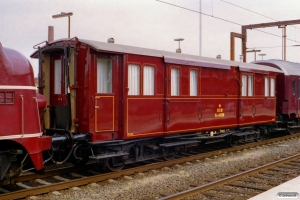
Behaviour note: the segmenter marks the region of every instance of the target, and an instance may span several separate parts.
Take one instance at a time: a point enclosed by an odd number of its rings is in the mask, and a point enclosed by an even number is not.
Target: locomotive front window
[[[171,71],[171,96],[179,96],[180,92],[180,73],[178,68],[172,68]]]
[[[140,66],[138,65],[133,64],[129,64],[128,67],[128,89],[129,87],[128,95],[139,95],[140,93]]]
[[[198,94],[198,71],[196,70],[190,70],[190,96],[197,96]]]
[[[97,59],[97,93],[112,93],[112,61],[108,59]]]
[[[265,97],[268,97],[269,95],[269,78],[267,77],[265,77]]]
[[[143,71],[143,94],[146,95],[154,95],[154,82],[155,84],[154,67],[152,66],[144,66]]]

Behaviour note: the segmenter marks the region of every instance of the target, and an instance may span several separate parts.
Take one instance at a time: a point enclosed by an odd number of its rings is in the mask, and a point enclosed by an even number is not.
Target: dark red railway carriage
[[[32,69],[28,61],[16,51],[0,46],[0,161],[0,181],[9,179],[27,169],[43,169],[45,163],[51,161],[57,164],[72,160],[74,164],[84,164],[90,159],[96,159],[109,170],[119,170],[126,164],[159,157],[170,159],[181,149],[206,143],[224,141],[234,146],[237,142],[262,138],[266,131],[276,126],[276,87],[281,89],[279,81],[276,85],[277,73],[280,81],[283,76],[280,69],[273,66],[266,66],[236,62],[134,47],[73,38],[54,41],[39,48],[32,56],[39,59],[39,86],[37,95]],[[297,76],[293,79],[286,79],[286,85],[291,80],[291,91],[297,92]],[[298,113],[295,106],[288,109],[289,117],[297,117]],[[285,96],[277,96],[284,102],[293,100],[296,93],[291,100]],[[284,115],[286,107],[278,107]]]
[[[249,138],[259,138],[261,125],[273,123],[276,117],[276,106],[275,87],[276,75],[280,70],[272,67],[194,56],[128,46],[73,38],[58,40],[45,45],[31,56],[39,59],[40,64],[39,83],[39,92],[47,98],[47,106],[44,115],[44,133],[49,135],[75,139],[77,134],[81,134],[79,142],[73,153],[76,159],[85,160],[81,155],[86,155],[90,158],[108,161],[109,168],[113,169],[125,163],[134,162],[160,156],[168,157],[174,155],[179,148],[217,139],[230,141],[234,138],[241,138],[245,141]],[[84,133],[89,137],[81,137]]]

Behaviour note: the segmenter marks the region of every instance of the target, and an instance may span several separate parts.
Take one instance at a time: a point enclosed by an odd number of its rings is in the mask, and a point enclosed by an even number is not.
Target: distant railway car
[[[300,128],[299,124],[300,114],[300,64],[292,62],[280,60],[262,60],[254,62],[254,63],[258,64],[273,67],[282,70],[283,73],[278,74],[276,84],[277,91],[276,95],[277,99],[277,114],[281,121],[290,121],[288,131],[293,133]]]

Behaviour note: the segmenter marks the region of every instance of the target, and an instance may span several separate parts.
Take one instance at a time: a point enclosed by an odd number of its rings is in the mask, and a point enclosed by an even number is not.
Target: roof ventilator
[[[114,38],[108,38],[107,42],[110,43],[114,43],[115,42]]]

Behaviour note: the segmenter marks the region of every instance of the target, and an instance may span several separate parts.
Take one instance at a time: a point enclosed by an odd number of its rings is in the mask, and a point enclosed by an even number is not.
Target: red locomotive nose
[[[11,63],[7,57],[4,51],[4,49],[1,43],[0,44],[0,71],[1,69],[2,73],[6,73],[7,74],[9,69],[12,69],[12,65]]]

